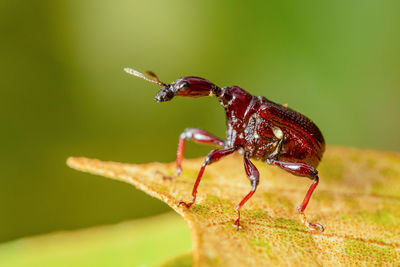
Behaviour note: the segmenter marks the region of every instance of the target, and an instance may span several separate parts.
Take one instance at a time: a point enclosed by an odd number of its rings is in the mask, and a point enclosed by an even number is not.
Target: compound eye
[[[183,92],[189,89],[189,83],[185,81],[183,82],[179,85],[179,86],[178,90],[182,92]]]

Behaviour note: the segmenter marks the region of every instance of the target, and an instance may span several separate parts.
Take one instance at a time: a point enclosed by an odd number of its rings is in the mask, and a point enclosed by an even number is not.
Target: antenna
[[[168,87],[165,83],[161,82],[157,76],[153,72],[149,71],[146,72],[147,75],[152,77],[156,80],[150,79],[143,74],[133,69],[129,68],[124,68],[124,71],[131,75],[136,76],[145,80],[152,83],[162,86]]]

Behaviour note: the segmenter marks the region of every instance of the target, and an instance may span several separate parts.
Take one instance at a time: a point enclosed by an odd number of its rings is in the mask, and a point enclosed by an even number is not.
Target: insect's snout
[[[156,101],[159,102],[163,102],[170,101],[175,95],[174,91],[172,90],[172,86],[165,86],[158,92],[155,98]]]

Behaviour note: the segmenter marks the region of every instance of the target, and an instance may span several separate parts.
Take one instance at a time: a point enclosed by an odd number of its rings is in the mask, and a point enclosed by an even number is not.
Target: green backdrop
[[[263,95],[279,103],[286,103],[313,119],[323,132],[328,144],[395,150],[400,150],[399,125],[400,105],[400,1],[394,1],[211,1],[130,1],[126,0],[104,1],[49,1],[2,0],[0,4],[0,176],[0,241],[57,230],[79,228],[148,216],[170,210],[166,206],[127,185],[70,170],[64,165],[68,155],[85,156],[124,162],[174,161],[178,135],[186,127],[202,127],[219,136],[224,136],[225,124],[223,111],[214,98],[190,99],[175,99],[171,102],[159,104],[153,100],[158,87],[123,73],[123,67],[132,67],[141,71],[152,70],[168,83],[184,75],[195,75],[207,78],[221,86],[238,85],[257,95]],[[188,144],[186,156],[191,157],[205,155],[211,148]]]

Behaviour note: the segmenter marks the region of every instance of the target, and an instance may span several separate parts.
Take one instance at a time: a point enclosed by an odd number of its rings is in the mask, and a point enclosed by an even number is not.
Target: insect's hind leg
[[[304,211],[306,208],[313,193],[319,182],[318,171],[313,167],[305,163],[291,162],[278,161],[273,159],[268,159],[267,163],[275,165],[297,176],[307,177],[314,180],[307,192],[303,201],[301,205],[297,208],[301,216],[303,221],[308,228],[322,232],[324,231],[324,227],[318,223],[314,223],[307,221]]]
[[[321,224],[317,223],[314,223],[308,222],[304,213],[305,208],[306,208],[311,197],[313,192],[317,186],[319,182],[319,178],[317,174],[316,176],[315,174],[314,181],[307,192],[305,197],[301,205],[297,206],[299,207],[297,208],[301,216],[303,221],[306,225],[309,228],[313,230],[317,230],[321,232],[325,231],[324,230],[324,228]]]
[[[177,177],[181,174],[182,170],[182,162],[184,154],[185,146],[185,140],[191,140],[197,143],[209,145],[220,146],[224,146],[226,142],[221,139],[212,135],[204,130],[197,128],[186,128],[181,134],[179,138],[176,163],[177,167],[176,173],[172,176],[167,176],[163,175],[164,179],[173,179]]]
[[[259,183],[259,172],[253,163],[249,160],[247,152],[244,156],[244,165],[246,173],[250,181],[252,188],[248,194],[244,197],[240,203],[236,206],[237,216],[236,220],[234,224],[236,225],[236,229],[239,230],[240,222],[240,210],[243,205],[250,199],[255,192],[257,187]]]

